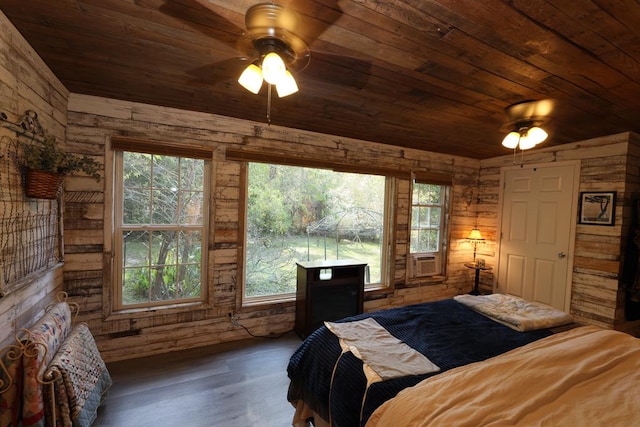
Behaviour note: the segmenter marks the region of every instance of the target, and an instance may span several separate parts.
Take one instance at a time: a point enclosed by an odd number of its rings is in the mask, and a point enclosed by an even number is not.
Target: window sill
[[[114,310],[113,309],[105,319],[107,321],[122,320],[127,319],[151,317],[160,314],[164,315],[184,312],[188,311],[205,310],[213,308],[210,304],[202,302],[190,302],[192,303],[176,304],[161,306],[146,307]]]
[[[250,308],[257,307],[264,308],[270,305],[281,305],[289,303],[294,303],[296,300],[296,293],[289,293],[276,296],[253,297],[243,302],[242,308]],[[374,285],[365,286],[364,291],[364,299],[367,300],[382,298],[384,298],[394,291],[391,287],[378,284]]]
[[[243,300],[242,307],[246,307],[263,306],[271,304],[278,304],[291,302],[296,300],[296,293],[285,293],[287,294],[273,295],[267,296],[253,297],[247,298]]]
[[[404,283],[396,285],[396,288],[411,288],[424,286],[437,285],[443,284],[447,280],[446,276],[440,275],[432,276],[422,278],[412,279],[407,279]]]

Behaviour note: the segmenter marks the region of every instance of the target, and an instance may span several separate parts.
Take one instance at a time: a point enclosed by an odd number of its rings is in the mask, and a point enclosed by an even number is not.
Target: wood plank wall
[[[27,110],[35,110],[43,127],[60,141],[64,141],[66,124],[68,91],[55,76],[8,20],[0,11],[0,111],[6,114],[10,122],[17,122]],[[25,279],[11,286],[12,291],[0,299],[0,348],[12,341],[16,330],[30,326],[34,320],[43,314],[45,306],[54,300],[56,293],[62,289],[62,267],[60,266]],[[16,133],[6,128],[0,126],[0,137],[16,138]],[[27,209],[34,205],[33,201],[23,196],[14,202],[27,205]],[[9,212],[13,212],[12,207],[3,203],[0,209],[5,209]],[[21,195],[22,190],[15,193]]]
[[[227,312],[236,311],[241,322],[257,334],[277,333],[292,329],[294,317],[294,302],[251,307],[241,307],[239,278],[242,270],[242,242],[243,190],[242,162],[226,160],[226,148],[311,160],[335,162],[348,165],[372,165],[381,169],[443,173],[452,175],[455,183],[453,190],[448,275],[444,280],[406,280],[406,256],[408,249],[409,179],[398,179],[394,213],[396,233],[393,237],[393,288],[367,295],[365,305],[367,311],[399,305],[446,298],[470,290],[472,286],[470,271],[462,265],[471,258],[471,248],[463,239],[475,223],[476,205],[467,190],[477,188],[479,165],[477,160],[386,146],[374,143],[300,131],[212,115],[75,94],[70,94],[67,137],[69,146],[88,151],[106,163],[106,179],[100,183],[81,177],[68,178],[65,188],[65,264],[64,275],[65,287],[82,308],[81,320],[88,323],[106,360],[116,360],[248,337],[245,332],[228,321]],[[109,263],[112,253],[109,240],[111,202],[109,185],[112,154],[108,147],[111,136],[124,136],[169,143],[194,144],[211,147],[213,151],[211,214],[212,233],[209,244],[209,307],[186,310],[170,309],[132,315],[110,313],[109,305]]]
[[[579,160],[581,164],[579,191],[617,191],[617,199],[614,226],[577,225],[573,263],[571,302],[571,312],[577,320],[598,325],[627,331],[636,335],[640,334],[640,322],[627,322],[624,317],[624,294],[620,288],[620,279],[622,272],[623,250],[630,227],[632,201],[637,199],[639,190],[640,140],[638,135],[631,133],[623,133],[549,148],[535,149],[525,153],[524,161],[529,164]],[[487,256],[495,262],[495,252],[500,186],[500,167],[513,166],[513,155],[481,161],[480,178],[480,188],[479,221],[491,237],[490,252]]]

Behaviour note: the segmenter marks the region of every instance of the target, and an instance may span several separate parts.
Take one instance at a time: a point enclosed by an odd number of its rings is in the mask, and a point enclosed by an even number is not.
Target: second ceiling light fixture
[[[553,108],[553,101],[548,99],[534,101],[524,101],[511,105],[504,110],[509,118],[509,123],[508,125],[511,130],[502,141],[502,145],[508,148],[515,150],[519,148],[522,151],[530,149],[547,139],[548,134],[540,125],[547,119]]]

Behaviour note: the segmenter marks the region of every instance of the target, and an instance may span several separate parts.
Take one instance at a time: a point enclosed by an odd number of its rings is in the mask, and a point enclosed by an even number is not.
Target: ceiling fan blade
[[[255,41],[270,37],[275,27],[279,39],[285,42],[287,48],[281,53],[286,56],[287,67],[294,72],[304,71],[297,77],[303,80],[310,79],[360,89],[367,84],[371,66],[370,62],[346,56],[315,51],[311,54],[308,45],[317,39],[343,15],[338,0],[326,0],[322,2],[303,0],[283,0],[278,2],[281,6],[265,1],[255,4],[250,4],[244,12],[239,11],[248,5],[249,0],[230,4],[222,0],[165,0],[160,9],[163,13],[179,19],[200,32],[235,49],[239,56],[190,70],[188,73],[198,82],[212,83],[235,80],[250,61],[257,59],[259,55],[258,49],[260,44]],[[157,0],[135,0],[139,1],[159,1]],[[245,28],[240,26],[241,19]]]
[[[550,99],[544,99],[540,100],[530,100],[524,101],[508,106],[505,110],[509,123],[516,123],[520,121],[535,120],[543,120],[549,116],[553,110],[555,101]]]
[[[246,58],[238,57],[225,60],[193,69],[186,72],[196,81],[200,83],[211,84],[220,83],[234,80],[237,80],[245,67],[250,63]]]
[[[219,14],[204,5],[204,1],[194,0],[167,0],[159,7],[159,11],[169,16],[179,19],[194,29],[234,49],[238,48],[238,40],[243,38],[245,34],[244,28],[237,25],[226,17]]]
[[[298,16],[298,21],[296,29],[292,30],[310,46],[316,40],[342,16],[343,12],[339,5],[339,0],[330,0],[319,3],[306,0],[294,0],[286,1],[281,2],[286,8],[295,12]]]
[[[312,51],[309,65],[298,77],[302,83],[308,78],[313,80],[322,81],[326,81],[333,84],[360,89],[365,87],[370,77],[370,71],[372,66],[371,62],[351,57],[323,52]]]
[[[342,16],[343,12],[339,4],[339,0],[324,0],[320,2],[316,1],[302,0],[278,0],[274,1],[264,0],[237,0],[233,1],[225,0],[193,0],[212,10],[218,10],[223,9],[230,12],[227,18],[236,22],[238,26],[243,26],[246,13],[252,6],[267,5],[280,6],[286,10],[295,13],[296,17],[296,22],[287,23],[287,31],[293,32],[297,35],[304,38],[307,43],[310,43],[331,26]]]

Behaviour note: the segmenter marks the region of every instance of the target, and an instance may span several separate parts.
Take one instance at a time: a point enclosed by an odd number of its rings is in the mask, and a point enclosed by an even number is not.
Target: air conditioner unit
[[[411,277],[423,277],[441,274],[441,265],[440,254],[436,253],[417,253],[411,254],[410,267],[410,271]]]

